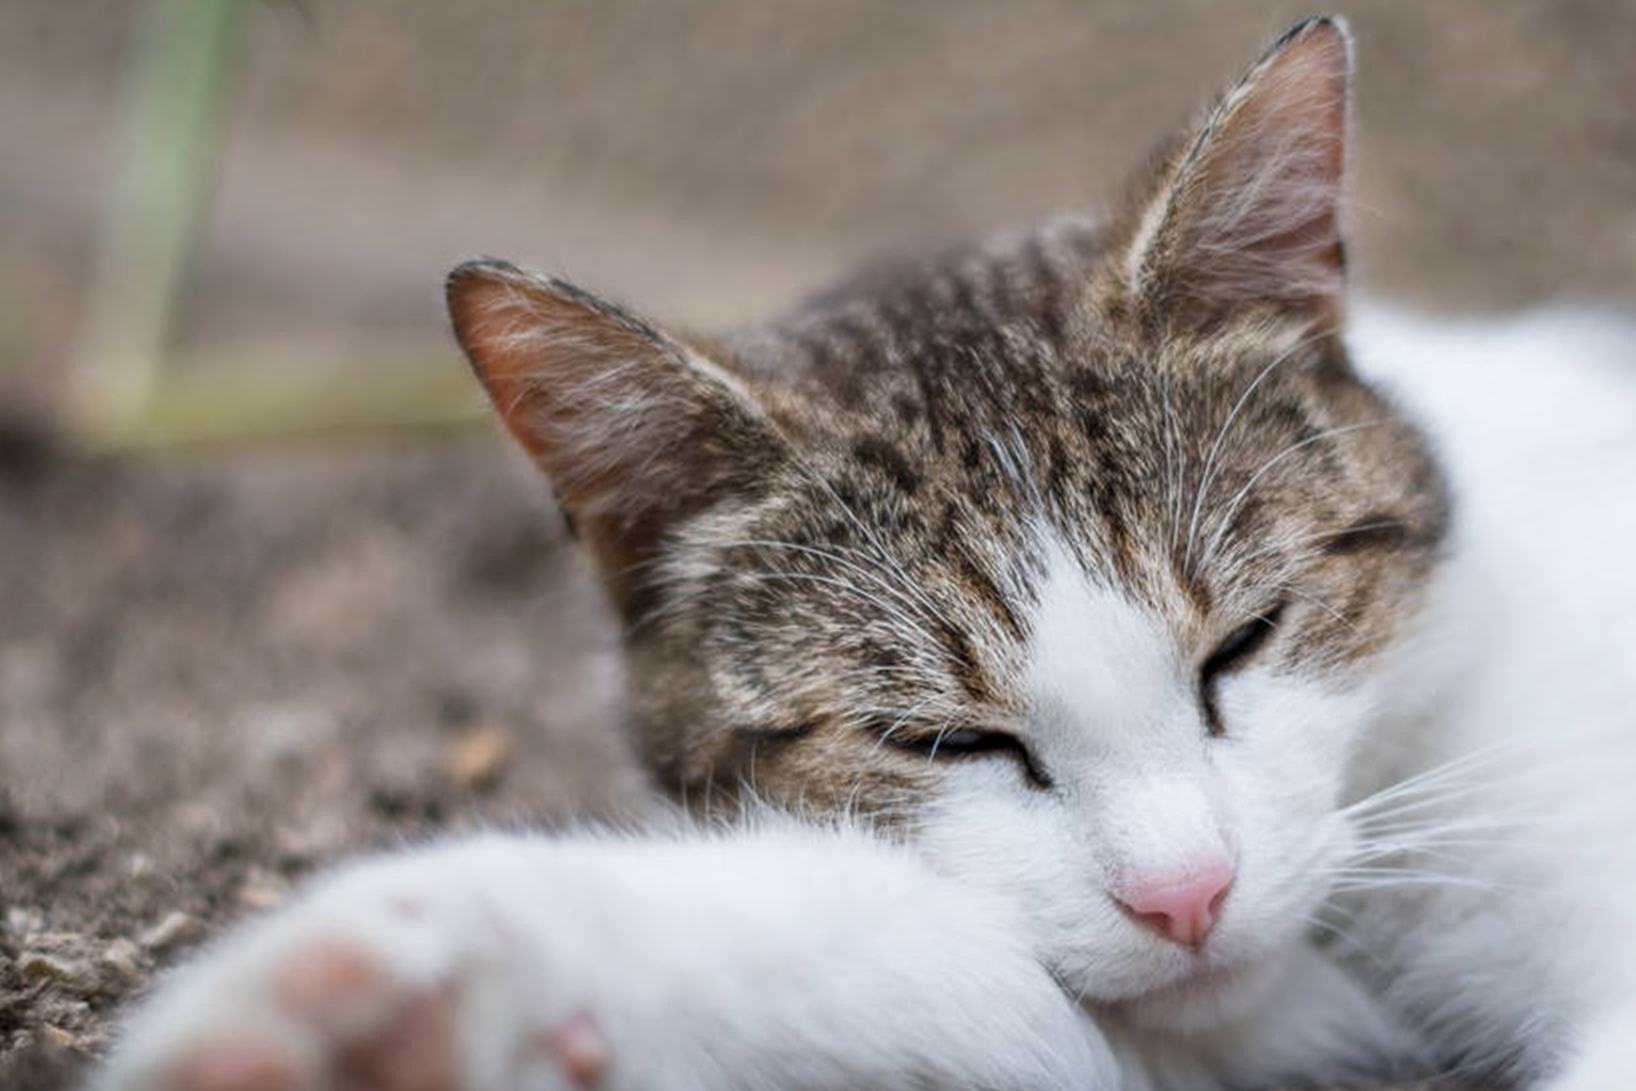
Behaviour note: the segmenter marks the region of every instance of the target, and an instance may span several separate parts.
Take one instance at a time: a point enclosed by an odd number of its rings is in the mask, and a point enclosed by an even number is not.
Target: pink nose
[[[1134,921],[1152,931],[1181,945],[1195,947],[1200,946],[1214,926],[1235,877],[1234,867],[1226,859],[1218,859],[1190,872],[1183,878],[1156,876],[1141,877],[1127,890],[1114,898]]]

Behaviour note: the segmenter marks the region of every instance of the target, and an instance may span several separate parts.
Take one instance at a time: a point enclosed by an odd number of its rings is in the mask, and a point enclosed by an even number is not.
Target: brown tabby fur
[[[941,774],[929,741],[947,729],[996,727],[1026,738],[1029,704],[1020,682],[1042,567],[1039,526],[1052,526],[1090,577],[1155,610],[1200,663],[1229,631],[1284,602],[1274,660],[1281,671],[1322,671],[1374,653],[1418,592],[1447,523],[1444,490],[1419,434],[1351,371],[1338,331],[1343,256],[1332,204],[1289,204],[1304,214],[1230,252],[1208,238],[1222,191],[1245,186],[1239,150],[1272,124],[1344,124],[1345,97],[1301,105],[1311,116],[1271,117],[1265,88],[1338,38],[1309,33],[1321,21],[1298,26],[1136,187],[1125,211],[1103,222],[1074,218],[871,269],[777,322],[690,347],[574,287],[486,259],[460,266],[449,281],[457,333],[509,425],[556,483],[566,512],[588,541],[623,615],[641,743],[661,782],[690,801],[732,794],[743,784],[782,805],[902,820]],[[1340,141],[1288,169],[1294,184],[1340,177]],[[1051,771],[1020,767],[1044,791]]]

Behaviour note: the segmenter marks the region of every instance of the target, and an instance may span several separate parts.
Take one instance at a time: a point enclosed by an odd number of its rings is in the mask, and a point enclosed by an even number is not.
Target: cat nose
[[[1223,857],[1189,871],[1179,878],[1174,875],[1141,876],[1126,890],[1114,895],[1115,900],[1136,923],[1183,946],[1199,947],[1213,928],[1235,877],[1233,865]]]

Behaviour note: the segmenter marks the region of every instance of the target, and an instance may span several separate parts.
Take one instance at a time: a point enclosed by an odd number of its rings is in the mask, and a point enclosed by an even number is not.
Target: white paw
[[[543,968],[509,942],[505,921],[485,916],[485,890],[466,881],[449,853],[374,863],[339,877],[287,913],[255,924],[164,985],[155,1003],[140,1016],[93,1085],[101,1091],[489,1091],[588,1087],[600,1083],[609,1063],[608,1044],[595,1019],[566,996],[554,999]]]
[[[160,986],[93,1083],[94,1091],[577,1091],[803,1091],[908,1086],[1060,1089],[1115,1086],[1112,1055],[1034,958],[1018,925],[1000,905],[932,873],[905,851],[861,836],[771,827],[732,835],[665,839],[496,837],[402,854],[342,870],[287,910],[241,930]]]

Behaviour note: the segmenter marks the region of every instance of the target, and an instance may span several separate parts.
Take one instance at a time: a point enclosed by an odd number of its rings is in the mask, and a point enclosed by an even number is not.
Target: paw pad
[[[176,1070],[172,1084],[179,1091],[297,1091],[300,1077],[285,1060],[263,1043],[247,1042],[218,1042],[202,1047],[181,1061]]]
[[[403,1003],[382,1029],[347,1048],[338,1059],[337,1069],[346,1078],[346,1085],[377,1091],[452,1091],[456,1087],[455,1052],[449,1016],[443,1001],[433,995],[419,995]]]
[[[275,995],[285,1009],[295,1015],[327,1021],[380,995],[388,981],[385,971],[373,956],[357,947],[338,941],[315,942],[298,953],[280,971],[274,985]]]

